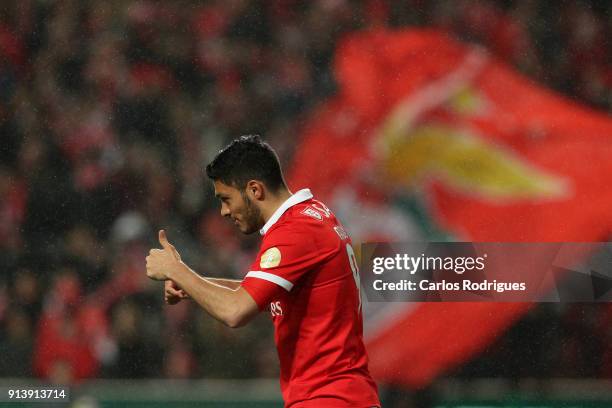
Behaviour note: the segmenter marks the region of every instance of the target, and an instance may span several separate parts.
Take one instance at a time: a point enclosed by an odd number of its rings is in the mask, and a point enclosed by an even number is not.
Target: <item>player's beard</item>
[[[261,229],[265,223],[263,216],[259,208],[251,201],[247,195],[241,192],[241,194],[245,204],[245,210],[243,220],[245,228],[246,229],[241,231],[245,234],[251,234]]]

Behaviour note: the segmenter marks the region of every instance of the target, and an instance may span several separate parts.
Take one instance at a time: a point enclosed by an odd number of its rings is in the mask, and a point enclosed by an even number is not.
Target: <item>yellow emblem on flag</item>
[[[431,88],[429,97],[438,96],[437,104],[430,104],[425,96],[408,98],[397,105],[383,122],[376,147],[379,159],[382,178],[412,188],[428,179],[437,179],[454,188],[469,194],[496,201],[521,200],[535,200],[559,198],[567,195],[569,191],[568,180],[533,165],[512,150],[488,138],[482,136],[468,125],[468,118],[474,115],[481,116],[489,114],[490,106],[482,95],[467,85],[457,89],[449,88],[447,93]],[[427,118],[428,112],[445,108],[448,118]]]
[[[566,193],[565,182],[559,177],[548,173],[531,165],[509,150],[492,142],[465,131],[461,132],[451,127],[437,124],[429,124],[416,127],[405,138],[388,138],[388,155],[383,163],[383,167],[388,177],[409,187],[428,177],[437,177],[454,187],[470,193],[491,199],[531,199],[560,197]]]
[[[270,268],[275,267],[279,265],[281,260],[281,253],[279,249],[275,247],[271,247],[262,254],[260,261],[260,268]]]

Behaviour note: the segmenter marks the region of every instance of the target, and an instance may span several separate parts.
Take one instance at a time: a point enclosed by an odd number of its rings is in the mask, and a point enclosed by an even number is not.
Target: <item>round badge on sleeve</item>
[[[270,268],[275,267],[279,265],[281,260],[281,253],[279,249],[275,247],[271,247],[262,254],[260,261],[260,268]]]

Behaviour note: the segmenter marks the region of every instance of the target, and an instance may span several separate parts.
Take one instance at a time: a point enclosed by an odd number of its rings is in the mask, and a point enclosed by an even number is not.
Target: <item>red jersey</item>
[[[333,408],[338,407],[367,408],[380,406],[377,388],[368,371],[367,356],[362,337],[362,318],[357,264],[350,239],[340,223],[326,206],[313,198],[310,190],[304,189],[291,196],[273,215],[262,229],[263,241],[258,256],[241,284],[261,308],[270,310],[275,330],[275,340],[280,361],[281,374],[280,383],[286,407],[296,408],[317,407]]]

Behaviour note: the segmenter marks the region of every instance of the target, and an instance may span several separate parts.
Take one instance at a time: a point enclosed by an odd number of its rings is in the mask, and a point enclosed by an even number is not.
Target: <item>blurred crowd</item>
[[[612,107],[612,72],[610,47],[612,6],[606,1],[489,1],[277,0],[271,1],[13,0],[0,5],[0,303],[0,377],[35,376],[63,384],[92,377],[168,377],[172,378],[277,376],[277,366],[270,325],[253,324],[236,332],[225,328],[188,301],[172,307],[163,307],[161,284],[146,279],[143,262],[148,250],[156,245],[157,229],[164,227],[188,264],[206,275],[241,278],[258,244],[256,236],[245,239],[221,216],[202,168],[226,142],[243,133],[261,133],[277,149],[284,164],[290,163],[301,124],[311,107],[335,91],[331,65],[335,44],[346,32],[384,27],[433,26],[483,46],[539,83],[594,108],[609,111]],[[601,308],[576,305],[547,311],[560,336],[546,340],[548,353],[533,353],[532,359],[545,358],[549,375],[612,377],[612,355],[602,359],[598,343],[612,337],[593,339],[594,326],[610,320]],[[506,344],[497,351],[508,354],[517,349]]]

